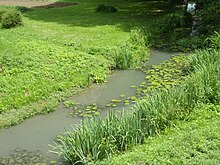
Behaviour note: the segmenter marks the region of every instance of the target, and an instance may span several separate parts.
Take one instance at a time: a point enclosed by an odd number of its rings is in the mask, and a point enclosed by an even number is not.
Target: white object
[[[192,3],[188,3],[187,6],[187,12],[191,13],[193,16],[195,14],[196,8],[196,3],[192,2],[194,3],[190,2]]]

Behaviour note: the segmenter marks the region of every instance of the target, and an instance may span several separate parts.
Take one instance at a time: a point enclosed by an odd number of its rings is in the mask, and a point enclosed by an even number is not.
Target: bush
[[[193,37],[183,38],[177,41],[177,45],[184,49],[191,49],[189,50],[201,49],[204,45],[205,47],[205,42],[204,44],[205,38],[200,36],[195,36]]]
[[[0,22],[1,24],[2,17],[5,12],[7,12],[7,10],[5,9],[1,9],[0,12]]]
[[[219,29],[220,27],[220,23],[219,25],[220,20],[220,16],[219,18],[220,12],[220,3],[219,1],[207,0],[200,0],[201,2],[201,3],[200,7],[198,11],[198,15],[201,19],[199,23],[198,29],[200,33],[205,34],[212,34],[213,32],[214,31]]]
[[[117,12],[117,10],[114,6],[110,6],[109,4],[109,6],[102,4],[100,4],[96,9],[97,12]]]
[[[160,31],[161,33],[165,33],[167,34],[172,31],[176,28],[182,27],[181,26],[181,24],[183,17],[184,16],[178,13],[173,13],[166,15],[159,23]]]
[[[7,10],[7,11],[3,13],[1,19],[2,27],[7,29],[18,26],[22,25],[22,19],[20,13],[14,10]]]
[[[19,12],[24,13],[31,10],[29,9],[31,8],[28,8],[24,6],[17,6],[16,8]]]

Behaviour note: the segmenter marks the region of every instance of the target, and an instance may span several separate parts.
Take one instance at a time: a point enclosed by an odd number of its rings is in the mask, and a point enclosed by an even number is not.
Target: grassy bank
[[[143,165],[152,165],[150,164],[159,165],[176,164],[180,165],[197,164],[215,165],[219,164],[220,160],[219,149],[220,151],[220,127],[219,129],[220,121],[220,107],[213,105],[201,105],[198,107],[196,107],[194,112],[190,115],[186,121],[182,122],[175,122],[175,126],[171,128],[167,128],[163,133],[159,135],[154,137],[148,138],[145,144],[135,147],[131,150],[123,154],[114,157],[109,160],[97,163],[95,164],[105,165],[109,164],[120,165],[136,164]]]
[[[10,29],[0,29],[0,64],[1,68],[0,77],[0,127],[4,127],[13,125],[35,114],[51,112],[62,98],[68,95],[75,94],[85,87],[94,82],[99,83],[103,82],[112,69],[140,68],[143,61],[147,60],[148,54],[149,35],[143,31],[137,30],[144,26],[148,25],[155,16],[159,16],[171,10],[166,2],[154,3],[150,1],[122,1],[112,1],[109,5],[115,6],[119,12],[111,13],[100,13],[96,12],[96,7],[103,1],[93,0],[80,1],[77,5],[62,8],[40,9],[34,8],[29,11],[22,14],[23,26]],[[160,13],[152,9],[161,10]],[[1,10],[6,7],[0,7]]]

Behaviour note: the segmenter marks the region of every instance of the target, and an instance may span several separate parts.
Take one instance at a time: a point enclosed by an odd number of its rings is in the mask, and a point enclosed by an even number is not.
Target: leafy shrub
[[[201,4],[199,9],[198,11],[198,15],[201,19],[198,28],[199,32],[205,34],[212,34],[213,32],[214,31],[219,29],[220,27],[220,23],[219,25],[220,20],[220,16],[219,18],[220,12],[220,3],[219,1],[207,0],[199,0]]]
[[[20,13],[14,10],[8,10],[5,12],[4,13],[1,18],[2,27],[7,29],[18,26],[22,25],[22,19]]]
[[[159,23],[159,25],[161,33],[166,33],[166,34],[172,31],[176,28],[177,28],[181,27],[182,23],[183,15],[178,13],[173,13],[166,15]]]
[[[24,6],[16,6],[16,8],[19,12],[24,13],[31,10],[29,9],[31,8],[28,8]]]
[[[177,45],[185,49],[188,49],[193,50],[202,48],[205,44],[205,42],[204,44],[205,38],[203,37],[198,36],[194,36],[194,37],[183,38],[177,41]]]
[[[98,12],[117,12],[117,9],[113,6],[101,4],[96,8],[97,13]]]

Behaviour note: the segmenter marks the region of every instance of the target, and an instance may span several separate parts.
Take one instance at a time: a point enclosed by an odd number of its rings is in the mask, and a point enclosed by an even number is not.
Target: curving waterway
[[[48,152],[51,148],[48,144],[53,144],[53,141],[56,136],[65,131],[70,129],[75,125],[80,123],[81,118],[77,117],[72,117],[68,115],[68,110],[63,107],[63,105],[59,105],[55,111],[51,113],[44,115],[39,115],[26,120],[20,124],[12,127],[0,130],[0,157],[9,157],[13,151],[18,150],[22,150],[34,152],[37,152],[45,156],[50,160],[55,159],[58,156]],[[70,98],[82,104],[88,104],[96,102],[98,104],[102,106],[106,105],[111,99],[119,99],[120,95],[123,94],[127,96],[131,96],[135,95],[136,89],[130,88],[131,85],[135,85],[138,86],[141,82],[145,81],[145,75],[142,71],[136,70],[124,70],[120,71],[117,71],[109,76],[106,83],[99,85],[94,84],[92,85],[82,93],[80,95]],[[179,53],[170,53],[153,50],[152,49],[150,58],[146,65],[149,66],[156,64],[158,64],[163,61],[170,59],[172,55],[176,55]],[[104,109],[103,112],[108,111]]]

